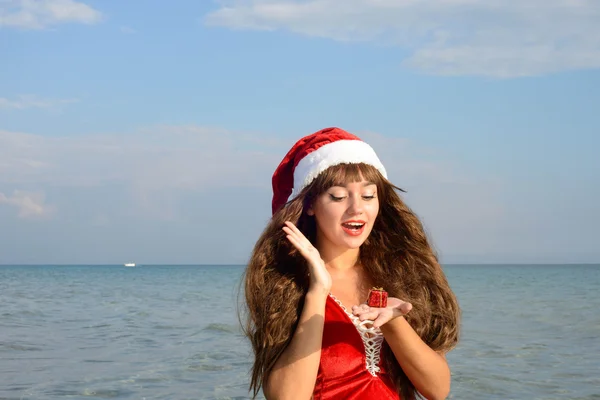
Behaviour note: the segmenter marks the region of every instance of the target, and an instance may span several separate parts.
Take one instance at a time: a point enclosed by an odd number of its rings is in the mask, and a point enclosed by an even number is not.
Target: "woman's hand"
[[[321,258],[319,252],[297,227],[292,223],[286,220],[285,224],[286,226],[282,228],[287,235],[287,238],[308,262],[310,283],[309,291],[314,290],[322,291],[327,294],[330,292],[332,284],[332,280],[330,275],[325,266],[324,262]]]
[[[412,308],[412,304],[390,296],[387,301],[387,307],[383,308],[370,307],[366,304],[362,304],[357,306],[353,306],[352,309],[354,315],[358,316],[361,321],[369,320],[373,321],[373,327],[378,328],[390,321],[398,317],[406,315]]]

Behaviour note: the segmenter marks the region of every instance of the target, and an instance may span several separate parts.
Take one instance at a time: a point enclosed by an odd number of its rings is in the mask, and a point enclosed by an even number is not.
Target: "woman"
[[[246,319],[245,332],[251,342],[255,356],[250,387],[255,397],[262,387],[266,399],[416,399],[417,393],[428,399],[445,399],[450,392],[450,371],[444,355],[458,342],[459,307],[418,219],[402,201],[387,178],[386,170],[371,147],[354,135],[337,128],[327,128],[299,140],[284,158],[273,175],[272,218],[256,244],[245,274]],[[369,307],[365,302],[372,287],[383,287],[389,295],[386,307]]]

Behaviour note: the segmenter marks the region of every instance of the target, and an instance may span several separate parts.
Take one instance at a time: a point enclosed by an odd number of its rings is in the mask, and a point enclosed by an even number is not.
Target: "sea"
[[[237,315],[238,293],[243,266],[204,266],[140,265],[130,269],[121,265],[54,265],[14,266],[0,266],[0,399],[248,399],[248,373],[252,359],[249,345],[241,333]],[[451,399],[587,399],[600,399],[600,265],[444,265],[444,269],[462,309],[461,338],[459,345],[447,355],[452,373]]]

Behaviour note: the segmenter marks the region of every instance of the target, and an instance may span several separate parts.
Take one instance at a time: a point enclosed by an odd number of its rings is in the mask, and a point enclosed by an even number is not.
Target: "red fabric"
[[[272,212],[273,214],[286,203],[289,197],[292,192],[294,179],[294,171],[299,162],[308,154],[324,145],[341,140],[361,140],[361,139],[337,127],[326,128],[300,139],[288,152],[278,166],[272,177],[273,196],[272,203]]]
[[[384,367],[380,361],[381,372],[373,377],[366,368],[366,358],[363,341],[358,331],[346,313],[332,298],[328,297],[326,307],[320,366],[313,396],[314,400],[328,400],[332,399],[349,400],[399,400],[400,396],[396,391],[391,380],[385,371]]]

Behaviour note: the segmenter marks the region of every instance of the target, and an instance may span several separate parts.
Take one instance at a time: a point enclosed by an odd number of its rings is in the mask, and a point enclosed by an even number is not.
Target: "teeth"
[[[357,227],[355,228],[361,227],[365,224],[357,223],[347,223],[344,225],[347,225],[351,227]]]

